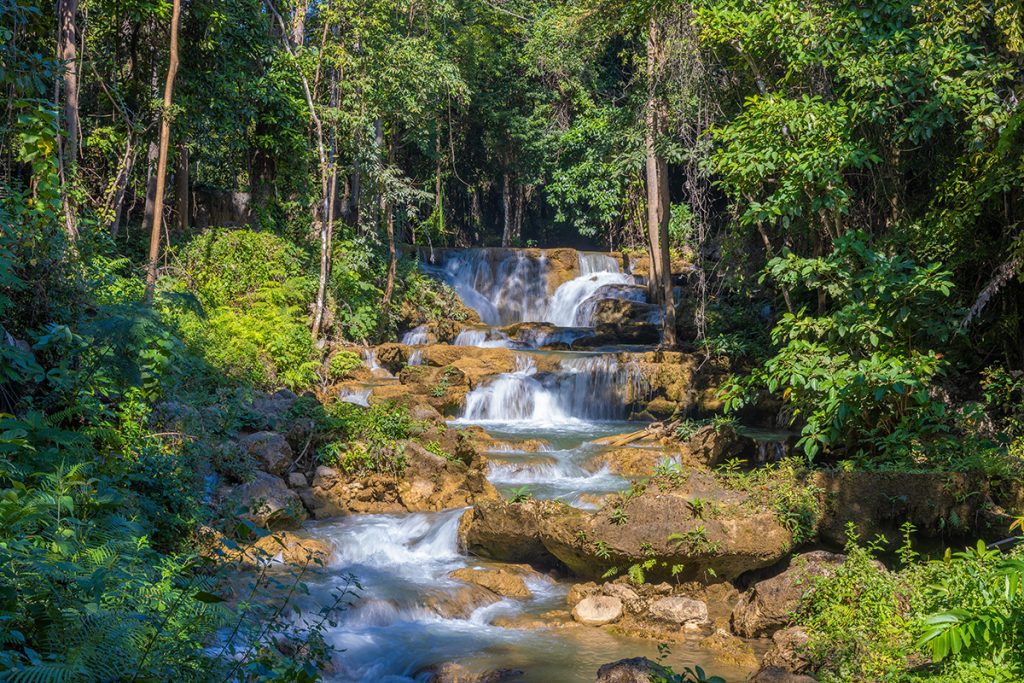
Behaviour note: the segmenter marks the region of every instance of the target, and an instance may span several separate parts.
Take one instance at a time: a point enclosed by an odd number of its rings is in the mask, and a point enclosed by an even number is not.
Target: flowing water
[[[571,339],[588,332],[595,299],[609,293],[636,297],[632,276],[622,272],[616,259],[604,254],[579,253],[579,276],[563,284],[548,296],[546,259],[510,250],[445,250],[438,262],[423,269],[450,284],[466,304],[477,311],[487,328],[464,329],[453,342],[460,346],[503,346],[518,349],[516,370],[491,378],[468,394],[463,414],[452,425],[482,425],[499,443],[489,454],[489,478],[503,494],[525,486],[537,498],[558,499],[582,508],[597,507],[601,496],[627,488],[629,483],[600,464],[601,447],[592,444],[595,438],[635,430],[638,425],[626,421],[629,401],[645,390],[642,376],[631,363],[621,364],[614,353],[544,352],[546,373],[539,370],[537,352],[521,350],[541,346],[553,338]],[[657,657],[656,642],[615,636],[596,628],[517,628],[497,626],[504,618],[564,610],[567,585],[540,575],[527,580],[533,598],[480,601],[463,584],[448,577],[453,570],[481,563],[459,552],[456,533],[464,509],[436,513],[351,516],[308,524],[309,535],[330,541],[335,550],[327,574],[310,583],[312,603],[326,604],[345,576],[356,575],[362,586],[361,595],[328,633],[328,640],[341,651],[329,679],[343,683],[410,683],[430,680],[423,668],[454,659],[475,672],[498,668],[523,669],[525,677],[514,679],[534,683],[591,683],[599,665],[629,656]],[[704,664],[729,680],[742,680],[747,673],[711,661],[709,654],[682,643],[675,646],[669,663]],[[512,338],[496,327],[531,321],[557,325],[530,339]],[[415,347],[430,342],[426,326],[407,332],[400,341]]]

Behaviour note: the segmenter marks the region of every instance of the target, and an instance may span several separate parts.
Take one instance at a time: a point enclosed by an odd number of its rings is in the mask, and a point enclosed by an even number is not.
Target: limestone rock
[[[308,487],[308,482],[305,474],[298,472],[293,472],[288,475],[288,485],[292,488],[304,488]]]
[[[702,624],[708,622],[708,614],[707,605],[702,601],[680,596],[674,596],[656,599],[649,606],[650,615],[654,618],[666,622],[682,626]]]
[[[599,669],[595,683],[654,683],[665,679],[668,675],[668,671],[662,666],[644,657],[631,658],[603,665]]]
[[[566,603],[569,608],[573,608],[581,601],[586,598],[597,594],[601,592],[600,586],[593,582],[573,584],[566,596]]]
[[[244,563],[252,565],[261,565],[269,561],[280,561],[286,564],[300,567],[308,565],[310,567],[325,566],[331,557],[332,551],[330,544],[317,539],[302,537],[290,532],[282,531],[260,539],[245,549],[242,558]]]
[[[559,562],[546,548],[540,538],[539,523],[546,515],[557,514],[560,508],[559,504],[550,501],[532,500],[516,503],[500,500],[480,502],[464,514],[460,522],[459,535],[461,549],[470,554],[504,562],[522,562],[541,568],[558,566]]]
[[[308,516],[299,496],[285,484],[281,478],[262,471],[256,471],[253,480],[237,486],[230,494],[228,500],[245,510],[242,516],[258,526],[271,529],[296,528]]]
[[[644,602],[640,595],[631,587],[623,583],[605,583],[601,588],[601,592],[605,595],[618,598],[622,601],[626,609],[630,612],[640,612],[643,608]]]
[[[711,634],[702,639],[699,644],[702,649],[713,651],[719,661],[732,666],[746,668],[751,670],[757,668],[758,660],[751,646],[743,640],[719,627]]]
[[[283,423],[298,397],[293,391],[282,389],[273,394],[256,397],[253,401],[252,409],[261,416],[268,427],[275,429]]]
[[[762,668],[773,668],[784,671],[798,673],[806,671],[809,667],[810,661],[806,651],[808,640],[808,634],[803,627],[793,626],[775,632],[772,638],[772,644],[762,660]]]
[[[683,448],[686,459],[690,462],[709,468],[713,468],[719,464],[733,457],[754,456],[756,448],[752,439],[740,436],[733,427],[726,425],[704,425],[698,429],[688,441],[683,444]]]
[[[246,435],[240,439],[240,443],[245,447],[249,454],[253,456],[265,471],[277,475],[283,475],[290,469],[293,461],[293,451],[286,438],[281,433],[266,431]]]
[[[791,558],[786,569],[777,575],[757,583],[742,595],[731,614],[731,625],[733,632],[740,636],[750,638],[769,636],[789,623],[794,610],[798,608],[802,597],[812,586],[813,578],[829,575],[840,564],[846,560],[845,556],[820,550],[806,553]]]
[[[619,598],[600,595],[584,598],[573,608],[572,615],[575,620],[585,625],[592,626],[599,626],[615,622],[623,617],[623,603]]]
[[[500,596],[518,598],[528,598],[532,596],[522,577],[511,572],[501,569],[488,569],[462,568],[449,573],[452,578],[489,589]]]
[[[498,602],[500,599],[498,595],[492,591],[477,585],[468,584],[454,589],[441,588],[428,592],[423,599],[423,606],[444,618],[451,619],[462,619],[467,618],[478,608]]]
[[[453,662],[448,662],[428,667],[416,673],[416,680],[421,680],[421,676],[427,675],[431,677],[426,679],[430,683],[502,683],[515,680],[523,675],[523,671],[510,669],[497,669],[480,672],[475,672],[460,664]]]

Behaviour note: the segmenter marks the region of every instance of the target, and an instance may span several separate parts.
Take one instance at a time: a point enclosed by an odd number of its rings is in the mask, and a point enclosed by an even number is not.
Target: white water
[[[525,322],[546,322],[561,327],[587,327],[593,325],[592,314],[597,301],[590,301],[603,287],[635,284],[634,276],[622,272],[618,260],[606,254],[578,252],[579,276],[563,284],[549,297],[547,293],[547,262],[544,256],[534,258],[515,250],[470,249],[443,253],[440,265],[422,265],[423,270],[447,282],[458,294],[465,304],[474,309],[486,325],[497,326]],[[494,340],[487,337],[478,338],[480,342],[489,343]]]

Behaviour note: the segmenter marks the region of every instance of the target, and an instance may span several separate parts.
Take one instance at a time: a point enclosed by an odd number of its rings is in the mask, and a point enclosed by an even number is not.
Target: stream
[[[583,627],[514,628],[515,618],[541,616],[554,610],[564,610],[569,584],[538,574],[526,578],[532,597],[477,604],[463,583],[448,577],[458,568],[495,566],[460,553],[456,538],[462,508],[433,513],[358,515],[307,523],[305,529],[310,536],[330,542],[335,550],[327,571],[310,583],[311,601],[324,604],[349,573],[358,578],[363,590],[326,637],[339,651],[328,680],[346,683],[429,681],[425,666],[455,660],[472,671],[521,668],[525,675],[512,680],[540,683],[591,683],[600,665],[627,657],[658,657],[657,642],[614,635],[603,629]],[[578,507],[598,507],[600,496],[627,488],[629,482],[595,462],[601,449],[590,442],[599,437],[636,430],[638,424],[627,421],[628,388],[638,378],[617,363],[614,349],[595,352],[553,351],[536,352],[508,340],[497,327],[525,321],[557,325],[556,338],[571,339],[592,324],[594,299],[606,285],[632,285],[634,277],[620,270],[618,261],[604,254],[579,253],[579,275],[548,295],[544,257],[529,257],[515,250],[447,250],[440,262],[422,268],[451,285],[467,305],[475,309],[488,328],[459,334],[457,346],[506,346],[519,350],[517,370],[496,377],[470,392],[462,415],[450,421],[453,426],[480,425],[500,442],[488,453],[490,480],[503,495],[525,486],[536,498],[559,499]],[[744,680],[747,670],[731,670],[691,643],[676,643],[667,661],[675,665],[700,665],[729,680]],[[558,361],[557,372],[538,372],[533,353],[554,354]],[[413,330],[402,339],[406,344],[425,344],[423,330]],[[516,448],[525,440],[532,440],[531,448]],[[350,400],[365,403],[366,396],[353,396]]]

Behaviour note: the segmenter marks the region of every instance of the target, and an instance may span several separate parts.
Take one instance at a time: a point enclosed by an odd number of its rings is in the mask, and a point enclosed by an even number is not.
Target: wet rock
[[[460,547],[469,554],[504,562],[522,562],[538,568],[559,567],[559,562],[546,548],[540,538],[539,523],[547,515],[557,514],[562,506],[550,501],[532,500],[519,503],[512,503],[502,500],[482,501],[464,514],[461,520],[459,530]]]
[[[285,437],[280,433],[268,431],[264,431],[244,436],[239,441],[250,455],[254,457],[264,470],[274,475],[283,475],[290,469],[293,461],[293,451]]]
[[[519,670],[505,669],[490,670],[482,672],[475,672],[460,664],[451,662],[431,666],[416,673],[416,680],[421,680],[421,676],[428,676],[424,679],[429,683],[502,683],[520,678],[525,673]]]
[[[808,634],[803,627],[793,626],[775,632],[772,638],[772,644],[762,660],[762,669],[775,669],[787,672],[800,673],[806,671],[810,665],[810,660],[806,651],[808,640]]]
[[[253,479],[234,488],[227,497],[229,503],[243,510],[242,516],[257,526],[270,529],[285,529],[297,527],[308,516],[299,496],[285,484],[281,478],[262,471],[256,470]]]
[[[750,670],[757,668],[758,664],[758,659],[751,646],[743,640],[723,629],[718,628],[711,634],[702,639],[699,644],[702,649],[709,650],[713,652],[717,660],[729,665]]]
[[[740,636],[749,638],[769,636],[789,623],[793,612],[799,607],[802,597],[812,586],[814,578],[829,575],[845,560],[845,556],[824,551],[813,551],[790,558],[786,569],[775,576],[758,582],[742,595],[732,612],[731,625],[733,632]]]
[[[599,626],[615,622],[623,617],[623,603],[619,598],[600,595],[585,598],[575,605],[572,611],[573,618],[580,623],[590,626]]]
[[[666,679],[670,672],[664,667],[644,657],[631,658],[603,665],[599,668],[595,683],[654,683]]]
[[[651,476],[658,465],[666,459],[679,454],[676,450],[667,447],[655,445],[642,445],[610,449],[599,454],[593,462],[598,465],[607,465],[611,471],[625,477],[642,477]]]
[[[466,619],[478,608],[493,604],[501,599],[491,590],[475,585],[469,584],[453,590],[443,589],[437,589],[426,594],[423,599],[423,606],[427,609],[446,619]]]
[[[501,569],[486,569],[462,568],[449,573],[452,578],[486,588],[503,597],[524,598],[531,598],[532,594],[521,576]]]
[[[658,598],[649,605],[649,614],[655,619],[665,622],[682,626],[699,625],[708,622],[708,613],[707,606],[704,602],[681,596]]]

